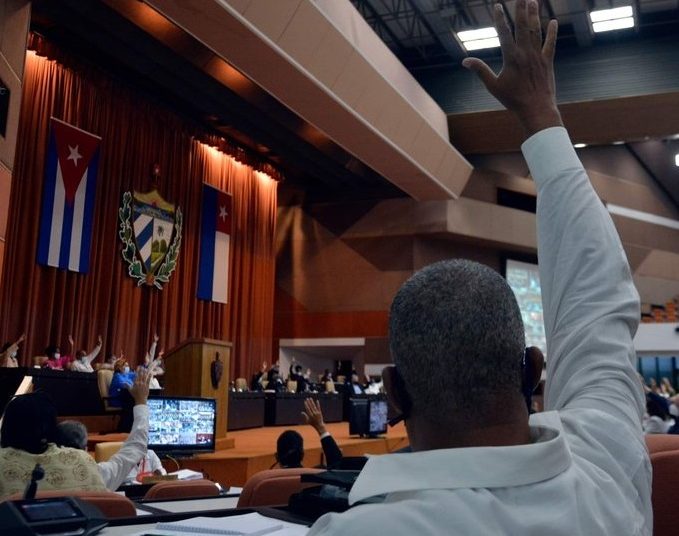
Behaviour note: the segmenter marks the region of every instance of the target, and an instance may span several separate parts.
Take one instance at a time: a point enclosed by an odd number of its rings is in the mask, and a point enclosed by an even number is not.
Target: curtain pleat
[[[78,348],[92,348],[99,333],[104,337],[105,353],[124,351],[132,363],[140,362],[156,330],[161,337],[161,345],[168,349],[186,339],[202,337],[233,341],[231,377],[246,375],[270,358],[272,339],[277,182],[200,141],[214,138],[188,119],[183,118],[92,65],[78,63],[62,51],[57,62],[29,51],[27,55],[17,149],[10,205],[2,285],[0,289],[0,330],[3,340],[13,340],[25,331],[28,338],[21,351],[21,361],[25,366],[49,344],[56,343],[67,352],[67,335],[72,332]],[[93,227],[90,273],[80,274],[37,265],[36,259],[40,206],[51,115],[102,137]],[[176,271],[162,290],[137,285],[128,275],[118,236],[118,210],[124,190],[147,191],[153,189],[151,166],[159,162],[162,175],[156,187],[166,200],[181,207],[184,215],[183,238]],[[228,305],[198,300],[196,296],[200,241],[201,186],[203,181],[233,194],[233,213]]]

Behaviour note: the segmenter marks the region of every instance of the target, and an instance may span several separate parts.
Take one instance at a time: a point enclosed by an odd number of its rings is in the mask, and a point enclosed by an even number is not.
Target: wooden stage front
[[[210,454],[202,454],[191,458],[178,460],[180,467],[204,472],[206,477],[225,486],[235,486],[242,487],[248,479],[257,472],[271,468],[275,462],[276,440],[283,431],[290,429],[298,431],[304,437],[305,457],[302,464],[306,467],[312,467],[321,463],[321,455],[322,451],[317,433],[309,425],[287,426],[268,427],[229,432],[227,437],[234,440],[235,444],[234,448],[220,450]],[[345,422],[326,424],[327,429],[333,436],[345,456],[360,456],[366,454],[382,454],[396,451],[409,445],[403,422],[388,430],[388,435],[373,439],[349,437],[349,424]],[[90,444],[103,441],[118,441],[123,439],[120,434],[93,435],[89,436]],[[178,469],[173,460],[162,460],[167,471],[174,471]]]

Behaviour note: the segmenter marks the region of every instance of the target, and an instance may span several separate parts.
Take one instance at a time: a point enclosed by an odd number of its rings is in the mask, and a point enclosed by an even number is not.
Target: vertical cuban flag
[[[224,303],[228,303],[229,252],[231,228],[232,224],[232,197],[228,194],[221,191],[207,184],[203,184],[201,238],[198,289],[197,295],[199,299]]]
[[[37,259],[40,264],[83,273],[88,271],[93,218],[100,138],[52,117],[42,202]]]

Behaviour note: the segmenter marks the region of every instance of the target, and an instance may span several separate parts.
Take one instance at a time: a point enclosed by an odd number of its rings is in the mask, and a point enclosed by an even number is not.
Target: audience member
[[[359,380],[359,376],[357,372],[353,370],[350,377],[350,381],[346,385],[346,390],[349,396],[354,395],[360,395],[364,394],[364,389]]]
[[[45,354],[47,358],[43,365],[43,368],[49,368],[55,370],[65,370],[69,369],[72,360],[72,356],[62,355],[59,346],[51,345],[45,349]]]
[[[91,362],[99,355],[102,347],[102,338],[99,334],[95,348],[88,353],[83,350],[78,350],[75,355],[75,360],[71,363],[70,367],[72,371],[83,372],[94,372]],[[70,334],[68,339],[72,348],[74,344],[73,339]]]
[[[343,514],[328,514],[318,519],[307,535],[440,534],[536,534],[569,535],[620,534],[650,535],[652,531],[651,468],[642,432],[643,395],[635,370],[637,357],[632,340],[639,322],[639,299],[624,252],[608,212],[593,189],[563,126],[556,104],[553,63],[557,29],[556,20],[549,23],[543,47],[538,2],[517,0],[513,37],[500,3],[493,9],[503,57],[503,67],[498,77],[482,60],[466,58],[463,65],[475,71],[492,94],[517,116],[529,139],[521,146],[536,186],[539,265],[544,320],[550,365],[547,369],[546,412],[529,416],[526,399],[539,381],[543,366],[540,352],[525,352],[524,329],[517,301],[505,279],[488,267],[464,260],[439,262],[418,272],[401,287],[392,304],[389,319],[389,343],[394,364],[382,373],[388,398],[404,419],[413,453],[371,456],[349,493],[349,503],[355,506]],[[382,499],[382,504],[358,504]]]
[[[262,391],[263,389],[262,381],[267,380],[267,363],[263,362],[261,366],[259,371],[255,374],[253,376],[251,380],[250,387],[251,391]]]
[[[45,476],[39,483],[38,490],[76,490],[101,491],[106,490],[94,461],[86,452],[70,448],[61,448],[56,445],[57,431],[57,410],[52,400],[44,393],[40,391],[16,397],[9,402],[5,410],[0,429],[0,500],[16,493],[23,492],[29,482],[31,473],[37,463],[44,469]]]
[[[134,479],[137,474],[137,466],[146,461],[149,427],[149,412],[147,404],[150,381],[152,377],[147,371],[140,369],[136,375],[133,385],[129,388],[129,392],[135,403],[133,424],[130,433],[119,450],[108,460],[97,464],[100,474],[105,486],[109,490],[114,491],[128,479]],[[57,441],[60,445],[83,450],[87,450],[87,430],[84,424],[77,421],[64,421],[58,425]]]
[[[277,448],[275,456],[277,464],[283,469],[292,468],[298,468],[302,467],[302,461],[304,457],[303,437],[297,432],[293,430],[286,430],[277,438]]]
[[[660,395],[653,393],[646,393],[646,410],[647,416],[644,420],[643,426],[646,434],[666,434],[674,424],[669,411],[669,404],[667,400]]]
[[[338,466],[341,462],[343,458],[342,453],[331,434],[327,430],[324,421],[319,401],[312,398],[307,398],[304,402],[305,411],[302,414],[306,424],[312,426],[319,436],[326,462],[327,467],[331,469]]]
[[[269,378],[268,383],[266,389],[267,391],[284,392],[285,390],[285,385],[280,377],[279,373],[277,368],[272,368],[269,372],[268,376]]]
[[[289,370],[289,380],[296,382],[296,392],[299,393],[305,392],[307,389],[307,383],[305,378],[302,372],[303,369],[301,365],[295,363],[294,357]]]
[[[114,365],[114,372],[111,383],[109,387],[109,404],[114,407],[122,407],[122,402],[121,397],[123,390],[128,389],[134,384],[136,373],[130,370],[129,362],[124,358],[118,358]]]
[[[25,334],[22,334],[16,342],[12,343],[8,342],[4,344],[0,350],[0,367],[14,368],[18,368],[18,362],[17,355],[19,347],[25,339]]]
[[[667,377],[663,377],[661,381],[661,394],[666,397],[672,397],[676,395],[676,392],[672,385]]]

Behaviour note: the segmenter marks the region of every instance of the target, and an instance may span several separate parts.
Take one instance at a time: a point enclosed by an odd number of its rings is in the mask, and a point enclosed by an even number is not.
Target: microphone
[[[30,499],[34,499],[37,491],[38,482],[44,478],[45,474],[44,470],[40,464],[36,464],[31,474],[31,479],[24,493],[24,500]]]

